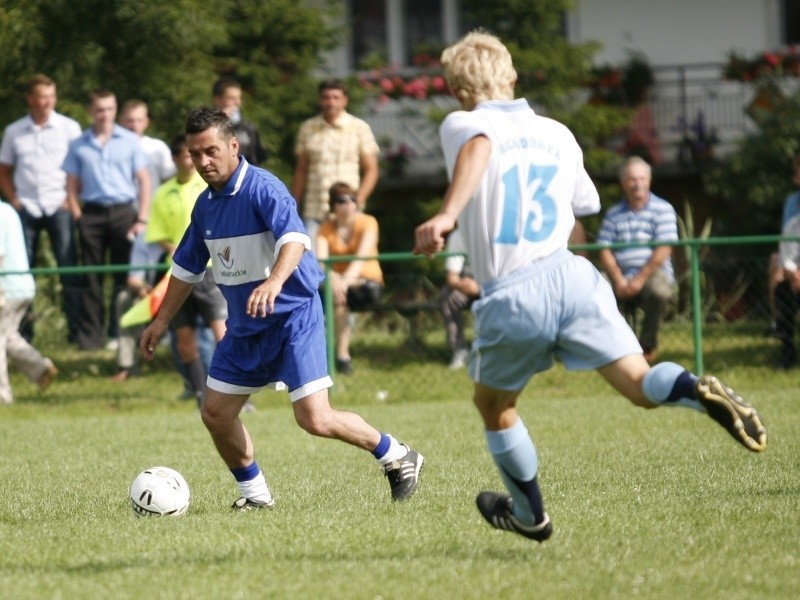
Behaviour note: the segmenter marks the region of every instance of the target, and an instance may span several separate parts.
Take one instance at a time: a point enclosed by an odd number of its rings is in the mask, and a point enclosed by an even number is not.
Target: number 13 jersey
[[[458,225],[466,244],[470,263],[480,284],[516,270],[566,247],[576,217],[596,213],[600,208],[598,193],[583,165],[582,151],[568,128],[559,122],[535,114],[524,98],[511,101],[485,101],[471,111],[456,111],[447,116],[440,129],[441,141],[449,175],[451,179],[457,156],[463,145],[476,136],[483,135],[491,141],[492,150],[488,166],[478,188],[459,218]]]

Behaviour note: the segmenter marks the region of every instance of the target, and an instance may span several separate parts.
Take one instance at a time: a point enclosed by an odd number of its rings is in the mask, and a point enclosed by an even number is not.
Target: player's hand
[[[437,253],[443,250],[445,243],[445,235],[455,228],[455,221],[450,215],[443,213],[439,213],[417,227],[415,231],[415,245],[413,250],[414,254],[423,254],[431,258]]]
[[[140,339],[140,350],[144,360],[149,361],[153,359],[159,341],[166,331],[166,326],[158,320],[154,320],[143,332]]]
[[[248,299],[246,307],[246,314],[251,317],[265,317],[274,311],[274,305],[278,295],[282,289],[282,285],[268,279],[254,289]]]

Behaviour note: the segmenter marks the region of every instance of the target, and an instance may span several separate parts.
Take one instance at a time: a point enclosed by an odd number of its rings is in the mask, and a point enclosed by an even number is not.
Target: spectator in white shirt
[[[56,263],[60,267],[76,266],[76,246],[73,222],[67,204],[66,175],[61,166],[70,142],[81,135],[81,127],[76,121],[56,112],[56,83],[45,75],[40,74],[32,76],[26,87],[26,98],[30,111],[28,115],[10,124],[5,130],[0,147],[0,193],[18,211],[22,224],[29,265],[35,267],[41,231],[47,231]],[[76,323],[80,311],[82,276],[74,274],[61,274],[62,306],[66,318],[68,341],[74,341]],[[24,323],[21,330],[25,338],[31,339],[33,335],[32,324]]]

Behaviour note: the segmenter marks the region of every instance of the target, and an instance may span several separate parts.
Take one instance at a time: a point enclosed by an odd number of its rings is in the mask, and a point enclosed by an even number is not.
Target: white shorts
[[[475,339],[468,372],[473,380],[489,387],[505,390],[521,390],[533,375],[551,368],[556,357],[570,370],[586,370],[595,369],[629,355],[643,352],[640,344],[620,313],[611,287],[598,271],[588,260],[563,250],[523,268],[490,281],[483,286],[481,297],[471,306],[475,319]]]

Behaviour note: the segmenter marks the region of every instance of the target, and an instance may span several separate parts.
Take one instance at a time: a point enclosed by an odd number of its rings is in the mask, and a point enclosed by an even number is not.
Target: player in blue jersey
[[[595,369],[635,405],[647,408],[682,405],[707,413],[749,450],[760,451],[766,447],[766,432],[756,411],[714,377],[699,378],[673,362],[648,366],[636,337],[618,311],[611,287],[588,260],[568,252],[567,243],[576,216],[597,212],[600,206],[597,192],[584,167],[581,149],[568,129],[556,121],[536,115],[524,99],[514,100],[515,72],[509,52],[496,36],[473,32],[442,53],[442,63],[449,86],[463,109],[448,115],[441,127],[441,140],[451,181],[439,213],[415,229],[415,252],[431,255],[443,250],[446,234],[459,225],[481,293],[472,308],[475,318],[475,335],[468,372],[474,381],[474,402],[483,420],[487,445],[509,494],[482,491],[476,499],[479,512],[494,528],[511,531],[540,542],[550,537],[553,528],[544,508],[537,477],[538,459],[534,444],[516,409],[518,397],[532,376],[551,367],[556,357],[569,369]]]
[[[355,413],[336,410],[329,405],[328,388],[333,384],[328,374],[323,316],[318,291],[323,275],[296,209],[296,203],[280,180],[266,170],[252,166],[238,153],[239,146],[229,117],[218,108],[200,107],[190,114],[186,123],[187,142],[194,165],[209,187],[198,197],[188,229],[175,252],[171,278],[160,311],[140,339],[144,359],[151,360],[159,339],[195,284],[202,280],[210,257],[214,277],[228,304],[227,331],[214,352],[208,376],[206,397],[200,413],[218,451],[236,479],[241,496],[233,505],[233,509],[272,507],[273,495],[254,457],[253,443],[238,415],[251,394],[269,386],[288,389],[297,423],[312,435],[336,439],[370,451],[381,464],[390,484],[393,501],[409,499],[416,489],[424,457],[390,435],[379,432]]]

